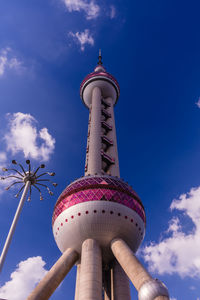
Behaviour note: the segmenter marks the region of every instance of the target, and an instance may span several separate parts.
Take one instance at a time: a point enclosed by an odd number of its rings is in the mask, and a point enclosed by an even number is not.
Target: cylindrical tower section
[[[79,290],[79,300],[102,300],[102,257],[101,250],[97,242],[93,239],[89,239],[85,241],[84,242],[82,246],[81,261],[80,281]]]
[[[127,276],[117,261],[115,260],[113,267],[113,281],[114,293],[114,300],[131,300],[129,280]]]
[[[76,281],[75,295],[75,299],[73,300],[79,300],[79,292],[80,278],[80,266],[81,268],[80,263],[78,263],[77,266]]]
[[[101,156],[101,90],[99,87],[95,87],[92,91],[91,115],[90,126],[90,131],[88,139],[89,139],[88,144],[88,152],[89,150],[88,157],[88,168],[85,174],[86,175],[90,174],[91,175],[100,175],[101,173],[101,163],[102,165]]]
[[[123,240],[115,238],[111,243],[111,248],[116,258],[137,290],[138,292],[138,300],[169,300],[169,295],[168,291],[166,287],[162,282],[157,279],[153,279],[136,257],[126,243]]]
[[[149,274],[138,260],[126,243],[123,240],[119,239],[114,239],[111,243],[111,248],[113,252],[114,255],[130,279],[137,290],[139,290],[143,283],[152,279],[151,275]]]

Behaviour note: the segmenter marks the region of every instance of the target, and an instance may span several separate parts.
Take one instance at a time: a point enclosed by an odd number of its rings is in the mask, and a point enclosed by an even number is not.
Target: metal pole
[[[25,187],[22,195],[18,206],[16,212],[11,226],[9,232],[3,249],[0,258],[0,273],[1,271],[3,266],[8,250],[10,244],[16,227],[17,223],[18,220],[24,203],[26,199],[27,194],[31,183],[30,181],[27,181],[25,185]]]

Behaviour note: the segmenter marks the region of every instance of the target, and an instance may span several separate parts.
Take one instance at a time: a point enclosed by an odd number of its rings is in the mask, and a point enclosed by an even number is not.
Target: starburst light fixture
[[[16,226],[18,220],[24,203],[26,199],[28,192],[29,194],[27,201],[31,201],[32,191],[32,187],[38,191],[40,195],[40,200],[44,200],[43,199],[42,193],[40,188],[43,187],[47,189],[48,192],[52,197],[53,193],[50,189],[46,183],[51,183],[55,188],[58,184],[54,182],[47,178],[44,178],[45,175],[53,176],[56,174],[53,172],[48,172],[38,173],[39,170],[45,168],[45,164],[42,164],[34,170],[35,169],[31,169],[31,165],[30,160],[26,160],[26,164],[29,166],[27,172],[22,165],[15,160],[12,160],[12,164],[17,166],[21,169],[3,167],[2,170],[4,172],[11,172],[10,175],[0,177],[1,180],[14,179],[16,180],[4,189],[9,190],[13,185],[21,184],[21,186],[15,197],[18,198],[22,191],[22,195],[19,203],[12,223],[9,232],[3,249],[0,258],[0,272],[2,268],[8,251],[8,249],[10,244],[15,230]]]
[[[12,164],[19,166],[21,170],[20,171],[14,168],[7,168],[3,167],[2,170],[4,172],[14,171],[16,173],[6,176],[4,176],[0,177],[1,180],[5,180],[11,178],[17,179],[17,180],[13,182],[7,187],[4,189],[8,190],[13,186],[17,184],[22,184],[21,188],[19,190],[15,196],[17,198],[18,198],[20,194],[25,187],[27,182],[29,182],[29,194],[28,201],[32,200],[31,199],[32,191],[32,185],[40,194],[40,200],[44,200],[40,189],[38,186],[45,187],[50,195],[51,195],[52,197],[53,193],[50,189],[44,182],[48,182],[52,184],[55,188],[57,185],[57,183],[53,182],[49,179],[45,178],[42,177],[46,175],[53,176],[56,174],[53,172],[46,172],[39,174],[38,173],[39,170],[45,168],[45,165],[43,164],[36,168],[36,170],[31,170],[31,165],[30,160],[26,160],[26,162],[28,166],[28,170],[26,172],[23,166],[15,160],[12,160]]]

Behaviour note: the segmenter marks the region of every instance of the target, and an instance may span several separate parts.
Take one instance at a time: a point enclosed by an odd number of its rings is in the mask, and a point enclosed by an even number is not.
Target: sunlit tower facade
[[[89,110],[89,117],[86,154],[85,175],[67,186],[58,199],[55,206],[53,216],[53,232],[56,243],[63,254],[59,260],[53,267],[28,299],[48,299],[48,297],[63,279],[73,264],[77,265],[75,300],[131,300],[129,282],[130,280],[138,292],[138,299],[143,300],[168,300],[169,296],[166,286],[160,281],[152,278],[139,261],[135,255],[145,235],[146,220],[144,207],[139,197],[129,184],[123,181],[120,177],[117,143],[114,114],[114,107],[118,100],[120,92],[119,84],[113,76],[107,72],[102,63],[101,53],[99,53],[99,61],[93,72],[86,76],[80,86],[80,95],[83,102]]]

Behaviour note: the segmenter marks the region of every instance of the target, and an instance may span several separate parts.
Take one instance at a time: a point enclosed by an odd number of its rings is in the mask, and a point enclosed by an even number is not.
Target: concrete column
[[[77,264],[77,268],[76,279],[76,283],[75,296],[75,300],[79,300],[79,292],[80,278],[80,269],[81,265],[79,264]]]
[[[85,175],[90,174],[92,175],[97,174],[101,174],[102,163],[101,154],[101,149],[102,145],[101,138],[101,92],[100,88],[96,87],[95,87],[92,92],[92,96],[91,117],[90,130],[89,143],[88,164],[88,169]]]
[[[111,99],[110,97],[105,99],[108,104],[109,102],[110,106],[107,110],[111,115],[111,119],[108,120],[108,122],[112,127],[112,131],[109,132],[108,137],[113,140],[113,146],[108,149],[108,154],[115,159],[115,164],[110,167],[110,173],[113,177],[114,176],[120,177],[119,162],[118,157],[117,140],[115,123],[114,110],[112,97]]]
[[[45,300],[49,299],[52,294],[62,281],[73,266],[78,259],[79,257],[77,252],[71,249],[67,249],[43,278],[32,292],[28,297],[27,300]]]
[[[114,281],[114,300],[131,300],[129,280],[127,276],[117,261],[115,261],[113,268],[114,275],[113,273]]]
[[[151,275],[149,274],[138,260],[126,243],[123,240],[119,239],[114,239],[111,243],[111,248],[114,255],[125,272],[137,290],[139,290],[142,285],[144,282],[152,279]]]
[[[79,293],[79,300],[102,300],[102,257],[101,250],[98,244],[95,240],[91,239],[89,239],[84,241],[82,245],[81,262],[80,280]]]
[[[111,300],[114,300],[114,273],[113,275],[114,272],[112,267],[111,270]]]

